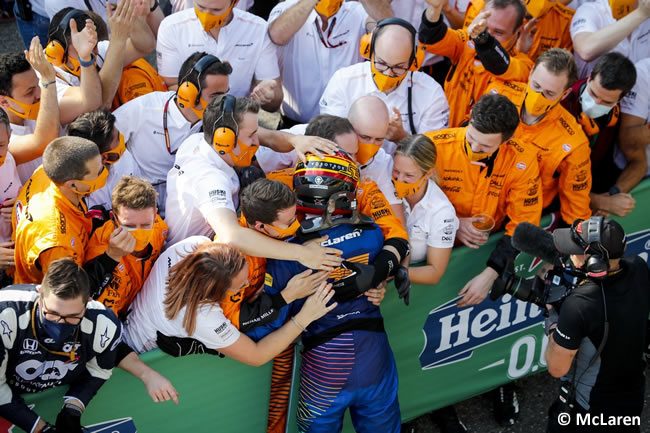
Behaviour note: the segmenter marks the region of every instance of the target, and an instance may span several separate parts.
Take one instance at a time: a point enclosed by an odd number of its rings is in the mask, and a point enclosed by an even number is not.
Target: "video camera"
[[[538,276],[528,279],[517,276],[514,269],[514,262],[510,261],[505,270],[493,284],[490,294],[490,299],[495,300],[505,294],[509,294],[520,300],[533,303],[544,309],[547,304],[552,305],[558,311],[563,300],[588,276],[583,270],[574,268],[569,265],[569,256],[561,254],[555,247],[552,235],[544,230],[532,224],[524,222],[518,225],[513,233],[512,244],[518,250],[539,258],[552,265],[554,267],[545,273],[544,279]]]

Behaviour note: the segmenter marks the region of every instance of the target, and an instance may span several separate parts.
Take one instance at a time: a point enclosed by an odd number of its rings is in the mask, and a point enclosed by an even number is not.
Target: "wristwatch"
[[[472,38],[475,43],[475,44],[480,45],[484,44],[488,39],[490,35],[489,34],[488,30],[486,29],[477,36],[474,38]]]
[[[155,0],[154,3],[154,4],[150,9],[149,11],[150,13],[156,10],[156,7],[157,9],[159,5],[159,1],[157,0]]]
[[[618,187],[615,185],[611,187],[608,192],[610,196],[611,195],[615,195],[621,192],[619,187]]]
[[[48,86],[56,83],[56,80],[54,80],[47,82],[41,81],[40,83],[43,88],[46,89]]]

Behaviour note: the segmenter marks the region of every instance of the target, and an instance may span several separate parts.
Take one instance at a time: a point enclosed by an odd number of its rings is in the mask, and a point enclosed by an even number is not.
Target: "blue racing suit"
[[[341,431],[344,412],[349,407],[355,430],[361,433],[379,432],[400,433],[400,413],[397,395],[398,383],[395,361],[384,330],[380,310],[363,295],[340,304],[323,317],[309,325],[302,337],[305,348],[302,357],[300,388],[297,419],[299,431],[305,433],[331,433]],[[371,263],[384,246],[384,237],[380,228],[375,224],[360,226],[342,224],[318,232],[318,236],[329,235],[328,240],[321,245],[341,249],[345,260],[366,264]],[[264,290],[271,295],[279,293],[293,276],[308,269],[298,262],[269,259],[267,263]],[[246,332],[253,339],[257,341],[280,327],[303,306],[305,300],[298,300],[282,308],[276,320]],[[336,280],[345,276],[346,268],[337,268],[329,275]],[[301,243],[297,238],[289,241]]]

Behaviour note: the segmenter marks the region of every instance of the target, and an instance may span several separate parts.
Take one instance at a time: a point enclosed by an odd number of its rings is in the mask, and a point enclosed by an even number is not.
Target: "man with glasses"
[[[413,70],[417,67],[417,45],[415,29],[406,21],[396,18],[392,18],[378,22],[367,50],[370,61],[360,63],[340,69],[331,78],[319,102],[321,114],[329,114],[341,117],[347,117],[350,108],[357,99],[366,95],[374,95],[383,100],[390,110],[390,122],[384,145],[386,151],[392,155],[398,141],[411,134],[419,133],[446,128],[449,120],[449,108],[447,100],[441,87],[434,79],[422,72]]]
[[[274,43],[279,46],[280,67],[284,93],[282,107],[283,121],[286,128],[298,123],[306,123],[319,113],[318,101],[332,75],[339,69],[363,61],[359,51],[359,45],[369,19],[364,7],[358,2],[342,2],[338,0],[290,0],[281,2],[274,7],[269,18],[269,36]]]
[[[90,282],[85,272],[71,258],[62,258],[51,263],[40,286],[28,285],[11,286],[0,292],[0,324],[2,331],[0,342],[0,416],[27,432],[51,432],[82,433],[81,415],[98,390],[111,375],[112,369],[118,361],[118,343],[121,337],[121,325],[115,316],[101,304],[89,299]],[[44,420],[25,403],[19,394],[39,392],[60,385],[69,385],[62,408],[56,419],[56,426],[50,424]],[[82,320],[89,322],[87,326],[79,326]]]

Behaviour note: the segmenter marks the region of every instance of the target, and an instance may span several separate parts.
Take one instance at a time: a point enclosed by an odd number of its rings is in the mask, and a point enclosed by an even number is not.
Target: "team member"
[[[10,280],[4,271],[14,267],[14,257],[13,242],[11,242],[13,229],[11,223],[12,205],[17,196],[21,186],[21,183],[16,170],[16,165],[13,157],[8,150],[8,146],[10,135],[10,125],[8,117],[4,110],[0,110],[0,288],[10,283]]]
[[[392,155],[397,142],[408,135],[420,132],[444,128],[448,126],[449,110],[447,100],[439,84],[425,73],[417,71],[424,54],[417,44],[415,28],[406,21],[395,18],[380,21],[374,30],[369,44],[363,47],[370,60],[340,69],[332,76],[319,102],[321,114],[330,114],[345,118],[355,100],[365,95],[374,95],[383,100],[389,108],[391,113],[389,128],[384,145],[387,152]]]
[[[156,212],[156,193],[152,186],[145,180],[130,176],[124,176],[113,190],[112,197],[113,220],[107,222],[93,233],[86,249],[85,261],[89,261],[103,254],[106,250],[113,232],[119,227],[126,229],[134,238],[132,252],[122,257],[108,280],[102,281],[102,285],[92,292],[91,296],[113,311],[119,316],[124,314],[143,285],[162,249],[167,233],[167,226]]]
[[[0,343],[0,390],[3,397],[0,406],[0,416],[26,431],[36,432],[59,431],[82,433],[81,415],[97,391],[111,375],[113,367],[117,364],[117,347],[121,337],[122,327],[115,315],[99,303],[89,300],[90,283],[86,273],[71,258],[62,258],[51,263],[40,286],[13,286],[0,292],[0,304],[3,314],[4,333]],[[65,398],[63,408],[57,417],[55,428],[37,415],[20,397],[20,393],[28,392],[33,393],[59,385],[70,385]],[[79,326],[82,321],[90,326]]]
[[[628,58],[617,52],[611,52],[600,57],[596,62],[593,70],[587,79],[579,80],[571,86],[571,91],[566,98],[562,99],[562,106],[574,116],[588,137],[591,150],[591,170],[593,182],[590,194],[590,205],[593,212],[605,214],[613,213],[619,216],[624,216],[634,209],[635,201],[628,192],[638,183],[645,173],[645,153],[642,148],[625,148],[632,164],[619,173],[614,164],[614,151],[619,125],[620,112],[619,101],[630,92],[635,83],[637,74],[633,64]],[[624,190],[619,187],[619,178]]]
[[[284,98],[282,105],[282,111],[286,126],[297,123],[306,123],[319,113],[318,101],[331,77],[337,70],[362,61],[358,48],[362,37],[365,33],[368,15],[360,3],[331,0],[292,0],[282,2],[274,7],[269,18],[269,37],[278,46]]]
[[[301,327],[306,326],[337,306],[336,302],[326,306],[334,294],[323,281],[314,294],[309,297],[303,309],[293,317],[292,323],[288,323],[281,329],[256,343],[238,331],[223,314],[218,302],[225,297],[238,292],[246,283],[247,277],[246,260],[237,250],[226,245],[212,242],[206,237],[194,236],[177,243],[164,252],[131,307],[125,327],[125,338],[128,344],[138,352],[155,349],[157,332],[165,335],[196,338],[209,349],[217,349],[223,354],[248,365],[261,366],[285,349],[301,332]]]
[[[0,107],[7,113],[12,136],[9,149],[15,162],[22,183],[26,181],[41,163],[41,156],[48,143],[59,135],[60,123],[56,92],[55,71],[46,60],[38,38],[33,38],[29,53],[10,53],[0,54]],[[41,76],[40,82],[35,70]]]
[[[280,106],[283,96],[276,50],[268,35],[266,22],[260,18],[234,7],[236,0],[199,0],[194,3],[194,7],[166,17],[160,25],[157,42],[157,63],[160,74],[168,85],[172,86],[179,83],[176,79],[187,47],[205,51],[229,62],[237,72],[231,79],[230,93],[238,97],[249,96],[257,101],[266,111],[276,111]]]
[[[540,153],[539,165],[544,208],[548,207],[558,195],[560,204],[560,216],[564,224],[568,225],[577,218],[587,218],[591,215],[590,202],[590,193],[592,180],[589,142],[582,129],[573,116],[560,105],[560,101],[570,91],[570,87],[576,78],[576,65],[573,56],[566,50],[555,48],[542,53],[531,72],[521,106],[521,122],[515,134],[515,138]],[[520,92],[517,103],[522,100]]]
[[[169,243],[173,244],[194,234],[211,235],[217,233],[220,241],[234,246],[245,254],[253,256],[279,258],[299,261],[310,267],[328,269],[342,260],[334,255],[338,250],[321,248],[316,245],[298,247],[270,239],[240,226],[235,213],[239,203],[239,179],[233,167],[248,167],[260,142],[257,134],[259,103],[247,98],[236,98],[230,95],[213,99],[206,109],[204,133],[191,136],[181,146],[174,165],[168,176],[167,216],[166,221],[169,226]]]
[[[453,65],[445,81],[445,90],[450,108],[450,127],[458,127],[466,119],[472,106],[483,93],[489,82],[496,76],[505,80],[524,80],[531,68],[532,62],[524,55],[519,53],[509,54],[513,49],[526,12],[523,3],[517,0],[490,0],[467,30],[452,30],[447,28],[441,16],[441,11],[446,1],[440,0],[426,0],[430,5],[423,16],[419,31],[419,41],[425,45],[427,52],[449,57]]]
[[[477,304],[483,301],[497,276],[504,270],[507,262],[515,258],[518,252],[511,246],[511,238],[515,225],[522,221],[527,221],[537,225],[541,216],[541,191],[536,153],[524,148],[520,142],[511,138],[518,125],[518,115],[516,107],[503,95],[485,95],[474,105],[468,127],[431,132],[426,134],[437,146],[437,170],[442,179],[440,186],[453,205],[460,221],[456,238],[472,249],[487,242],[485,236],[472,225],[473,215],[484,213],[492,216],[497,230],[505,224],[505,235],[491,254],[485,270],[468,282],[458,294],[465,296],[457,303],[460,307]]]
[[[647,265],[639,256],[624,255],[626,245],[625,232],[617,222],[599,217],[593,217],[586,221],[576,220],[571,228],[555,230],[553,240],[557,250],[570,256],[574,265],[584,271],[586,276],[564,300],[559,313],[553,309],[546,322],[546,334],[550,335],[545,354],[549,373],[554,377],[563,379],[560,395],[550,408],[547,431],[552,432],[578,431],[601,432],[641,432],[639,425],[618,423],[609,426],[606,420],[640,418],[644,403],[646,366],[644,360],[646,324],[650,307],[650,277]],[[588,427],[580,427],[579,415],[585,418],[588,413],[593,423]],[[598,426],[595,422],[598,418],[606,421]],[[563,411],[570,414],[566,419],[560,416]],[[568,421],[568,427],[559,422]]]
[[[650,0],[640,0],[636,3],[616,0],[608,1],[587,2],[578,7],[572,21],[571,28],[571,34],[578,67],[578,78],[586,78],[593,68],[595,60],[600,56],[610,51],[617,51],[626,56],[635,63],[648,56],[648,46],[650,39]]]
[[[15,283],[40,283],[51,262],[62,257],[70,257],[80,265],[84,263],[85,251],[91,232],[92,222],[85,215],[87,208],[83,197],[102,186],[106,182],[107,172],[101,163],[101,159],[97,146],[91,141],[76,137],[63,137],[53,140],[44,151],[43,167],[47,177],[45,186],[36,185],[35,190],[42,191],[33,195],[27,193],[28,201],[24,203],[17,201],[15,205],[19,210],[23,207],[22,216],[17,223],[16,234],[16,262]],[[106,274],[110,274],[123,255],[129,254],[132,250],[132,237],[125,229],[118,229],[113,233],[105,254],[85,266],[94,285],[103,280]],[[31,180],[22,188],[29,189],[31,185]]]
[[[647,146],[650,141],[650,128],[647,127],[650,116],[650,59],[645,59],[636,63],[637,81],[634,87],[621,102],[621,115],[619,135],[619,144],[620,150],[616,156],[616,165],[631,175],[627,179],[619,178],[617,185],[621,191],[628,191],[640,182],[640,177],[650,175],[650,147]]]

